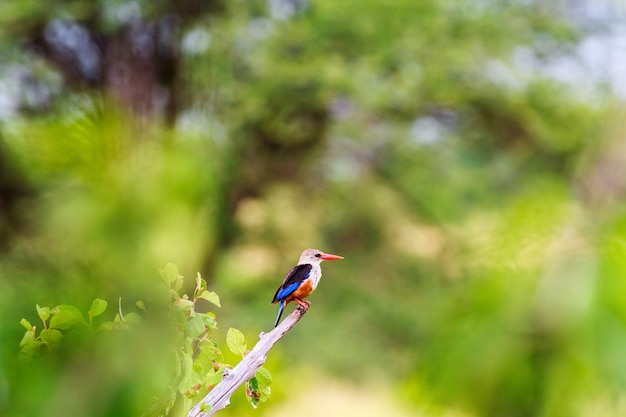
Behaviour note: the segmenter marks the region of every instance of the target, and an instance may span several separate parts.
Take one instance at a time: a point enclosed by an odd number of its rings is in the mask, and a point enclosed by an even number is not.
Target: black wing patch
[[[303,281],[304,281],[309,277],[312,266],[311,264],[302,264],[296,266],[288,273],[283,282],[277,291],[273,299],[272,304],[285,299],[297,289]]]

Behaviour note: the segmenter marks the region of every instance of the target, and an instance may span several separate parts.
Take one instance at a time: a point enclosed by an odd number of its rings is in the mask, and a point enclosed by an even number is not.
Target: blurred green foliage
[[[266,365],[273,375],[272,398],[254,411],[238,393],[222,415],[281,415],[309,403],[308,415],[371,415],[598,417],[626,415],[626,243],[624,102],[578,62],[577,49],[591,34],[584,13],[577,17],[563,2],[507,1],[240,1],[58,1],[53,4],[5,0],[0,5],[0,350],[0,415],[120,416],[141,414],[144,399],[157,398],[168,385],[175,338],[166,331],[157,271],[171,260],[183,271],[200,271],[223,301],[216,339],[225,344],[228,327],[241,328],[251,346],[258,332],[270,329],[275,314],[270,297],[303,248],[315,247],[345,256],[344,262],[324,266],[324,276],[305,319],[273,350]],[[86,332],[65,335],[58,351],[25,365],[17,361],[24,330],[19,320],[37,321],[35,306],[71,304],[86,312],[95,298],[112,301],[120,299],[145,302],[142,327],[112,340]],[[585,79],[559,78],[550,69],[565,62]],[[226,362],[236,362],[236,355],[224,352]]]

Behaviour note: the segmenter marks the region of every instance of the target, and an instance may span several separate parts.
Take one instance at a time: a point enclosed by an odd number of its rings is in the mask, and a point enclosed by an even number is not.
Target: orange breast
[[[307,279],[301,284],[299,288],[294,291],[289,297],[289,301],[291,301],[296,298],[301,299],[303,299],[307,297],[313,292],[313,288],[310,279]]]

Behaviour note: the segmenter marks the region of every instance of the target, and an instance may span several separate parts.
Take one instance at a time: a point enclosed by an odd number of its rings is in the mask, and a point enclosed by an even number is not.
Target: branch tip
[[[268,332],[261,332],[259,335],[259,340],[256,344],[234,368],[225,368],[222,380],[197,404],[188,412],[188,417],[207,417],[212,416],[217,412],[230,404],[230,398],[236,389],[250,379],[255,376],[256,372],[266,361],[268,352],[288,331],[292,329],[308,310],[309,305],[298,305],[277,327]],[[211,410],[206,410],[208,404]],[[204,408],[201,404],[205,404]]]

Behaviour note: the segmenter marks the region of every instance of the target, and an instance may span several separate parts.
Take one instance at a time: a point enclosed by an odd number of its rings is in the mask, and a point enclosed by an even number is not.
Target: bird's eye
[[[316,258],[320,258],[322,255],[320,253],[316,253],[315,256]]]

